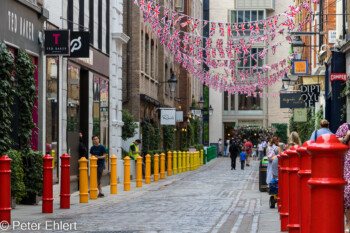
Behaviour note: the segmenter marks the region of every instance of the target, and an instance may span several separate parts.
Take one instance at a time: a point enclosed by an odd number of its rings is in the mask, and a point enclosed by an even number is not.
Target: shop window
[[[46,72],[47,70],[46,77],[46,154],[51,154],[51,150],[57,151],[58,133],[58,58],[47,58],[46,66],[47,65]]]
[[[101,145],[104,145],[108,150],[109,142],[109,126],[108,128],[109,122],[109,81],[103,78],[97,77],[95,76],[93,80],[93,135],[99,136]]]

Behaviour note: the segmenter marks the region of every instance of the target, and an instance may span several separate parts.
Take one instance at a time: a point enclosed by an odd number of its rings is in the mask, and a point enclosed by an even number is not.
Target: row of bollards
[[[344,233],[344,187],[347,183],[343,177],[343,169],[344,157],[348,149],[346,145],[342,144],[335,135],[327,134],[319,137],[316,142],[308,141],[301,146],[295,146],[279,155],[279,188],[278,209],[280,213],[281,227],[281,231],[286,231],[296,233],[331,233]]]
[[[167,164],[167,176],[171,176],[180,173],[197,169],[203,164],[203,149],[199,152],[167,152],[167,161],[164,153],[160,153],[160,161],[158,154],[154,155],[154,160],[153,181],[157,182],[159,179],[165,179],[166,170],[165,169]],[[88,160],[83,156],[79,161],[79,191],[80,203],[88,203],[88,199],[97,199],[97,158],[91,155],[90,162],[90,178],[88,174]],[[0,181],[2,189],[0,193],[0,222],[11,224],[11,159],[5,155],[0,158]],[[42,209],[42,213],[53,213],[53,177],[54,157],[46,154],[43,158],[43,186]],[[66,209],[70,209],[70,156],[64,153],[61,157],[60,198],[60,208]],[[110,182],[110,194],[117,194],[117,157],[113,154],[110,158],[111,167]],[[130,157],[124,157],[124,191],[130,191]],[[145,155],[145,184],[151,184],[151,155]],[[142,158],[140,155],[137,160],[137,164],[136,187],[142,187]]]
[[[195,152],[180,151],[178,152],[167,152],[167,156],[165,153],[161,153],[159,157],[158,153],[154,155],[154,164],[153,181],[156,182],[161,179],[165,179],[165,175],[170,176],[174,175],[188,171],[197,169],[204,164],[203,161],[204,157],[203,154],[203,150]],[[130,191],[130,159],[127,155],[124,159],[124,191]],[[138,156],[136,164],[136,187],[142,187],[142,157]],[[150,184],[152,176],[151,175],[151,157],[148,153],[145,157],[145,184]]]

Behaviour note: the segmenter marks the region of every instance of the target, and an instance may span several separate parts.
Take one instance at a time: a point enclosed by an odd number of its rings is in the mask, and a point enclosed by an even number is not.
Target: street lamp
[[[178,81],[176,78],[175,74],[173,73],[172,72],[170,79],[167,81],[169,85],[170,91],[170,92],[174,93],[176,88],[176,85]]]
[[[293,52],[295,55],[296,60],[300,60],[302,56],[305,45],[306,44],[302,41],[300,36],[295,36],[295,38],[291,43],[293,51]]]
[[[213,109],[211,105],[209,107],[209,116],[212,116],[213,112],[214,109]]]
[[[283,90],[287,90],[290,84],[291,80],[288,76],[286,72],[285,75],[282,79],[282,84],[283,82],[282,89]]]
[[[205,102],[203,98],[203,96],[201,96],[199,102],[198,103],[200,107],[201,108],[202,108]]]

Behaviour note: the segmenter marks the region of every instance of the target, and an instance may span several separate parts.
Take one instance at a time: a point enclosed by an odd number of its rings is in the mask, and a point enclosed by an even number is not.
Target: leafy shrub
[[[22,167],[23,165],[21,152],[15,150],[11,150],[6,153],[8,157],[12,159],[11,164],[11,195],[12,197],[16,197],[17,201],[21,201],[23,196],[25,195],[25,190],[26,192],[24,181],[24,172]]]
[[[24,181],[26,189],[26,197],[31,196],[34,194],[38,194],[40,195],[42,194],[43,172],[43,156],[42,152],[29,150],[28,153],[22,153],[23,164],[24,176]]]
[[[122,112],[122,120],[124,123],[124,124],[122,128],[122,138],[123,140],[127,140],[129,138],[133,138],[136,133],[136,128],[138,128],[138,126],[136,122],[134,122],[134,118],[132,114],[131,114],[125,109],[123,109]]]

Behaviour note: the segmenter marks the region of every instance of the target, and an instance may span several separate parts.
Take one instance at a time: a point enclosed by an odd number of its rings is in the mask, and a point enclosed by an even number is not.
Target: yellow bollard
[[[97,199],[97,158],[95,156],[91,156],[90,161],[90,199]]]
[[[180,150],[178,153],[178,173],[181,173],[182,171],[182,159],[181,161],[182,156],[182,152]]]
[[[161,153],[160,166],[160,179],[165,179],[165,154],[163,153]]]
[[[204,163],[204,157],[203,150],[200,151],[201,155],[201,159],[200,164],[202,167]]]
[[[142,157],[140,156],[137,157],[137,161],[136,166],[137,164],[136,173],[136,187],[142,187]]]
[[[113,154],[110,158],[111,162],[111,167],[110,184],[110,193],[113,194],[117,194],[117,157],[114,155]]]
[[[167,174],[168,176],[172,176],[172,152],[170,151],[167,152],[168,157],[167,162]]]
[[[189,153],[191,154],[191,162],[192,160],[191,166],[191,170],[194,170],[195,168],[195,157],[194,152]]]
[[[182,171],[185,172],[187,171],[186,166],[186,160],[187,162],[186,156],[187,158],[187,153],[185,152],[181,153],[183,154],[182,165]]]
[[[199,162],[198,157],[198,153],[196,150],[195,155],[195,169],[198,169],[198,160]]]
[[[156,183],[159,179],[159,156],[160,155],[156,154],[154,156],[154,180]]]
[[[124,191],[130,191],[130,157],[128,156],[127,155],[124,159]]]
[[[186,156],[187,161],[186,170],[189,171],[190,171],[190,155],[188,150],[186,153]]]
[[[197,169],[199,169],[200,165],[200,153],[201,152],[197,151]]]
[[[175,150],[173,153],[173,173],[174,175],[177,174],[177,153]]]
[[[193,160],[193,168],[191,169],[195,170],[196,168],[196,153],[194,152],[192,152]]]
[[[88,203],[88,166],[88,160],[84,157],[82,157],[79,161],[79,189],[80,203]]]
[[[146,156],[145,167],[146,165],[145,170],[145,182],[146,184],[150,184],[151,182],[151,157],[148,153]]]
[[[53,158],[52,163],[52,167],[55,168],[55,150],[51,150],[51,157]]]

